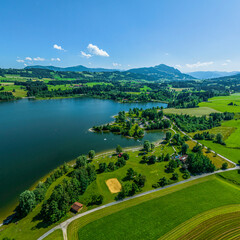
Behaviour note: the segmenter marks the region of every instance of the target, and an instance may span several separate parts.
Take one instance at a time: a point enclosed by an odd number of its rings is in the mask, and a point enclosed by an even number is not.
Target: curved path
[[[70,223],[77,219],[89,214],[93,212],[95,212],[104,208],[119,204],[126,201],[140,197],[154,192],[160,191],[164,189],[179,185],[194,180],[208,176],[218,173],[224,172],[232,170],[240,169],[240,166],[238,166],[232,161],[221,155],[217,154],[217,155],[231,163],[236,167],[224,170],[220,170],[210,173],[203,174],[195,176],[192,176],[188,179],[169,185],[165,186],[161,188],[155,189],[138,194],[131,197],[125,198],[124,200],[112,202],[104,205],[85,212],[74,216],[56,226],[41,236],[38,240],[41,240],[58,229],[62,229],[63,233],[64,240],[67,240],[67,228]],[[187,135],[187,134],[178,128],[175,123],[176,122],[173,122],[174,126],[176,126],[180,132],[185,135]],[[191,140],[197,143],[199,143],[198,142],[190,137]],[[175,132],[176,134],[175,130],[171,129]],[[166,118],[168,117],[163,116]],[[198,144],[202,145],[201,143]]]

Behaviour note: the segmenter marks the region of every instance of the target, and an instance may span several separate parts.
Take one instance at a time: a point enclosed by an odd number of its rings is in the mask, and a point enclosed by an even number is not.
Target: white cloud
[[[181,68],[183,67],[179,64],[176,64],[175,67],[177,68]]]
[[[24,58],[29,61],[32,61],[32,59],[33,58],[29,57]]]
[[[23,63],[25,61],[21,59],[17,59],[16,61],[20,63]]]
[[[90,54],[88,54],[83,51],[81,51],[82,58],[83,57],[89,58],[93,56]]]
[[[92,54],[105,57],[109,57],[109,54],[105,51],[101,49],[98,48],[98,46],[91,44],[89,44],[87,48],[88,48],[88,49]]]
[[[51,58],[51,61],[61,61],[61,59],[59,58]]]
[[[211,61],[209,62],[199,62],[192,64],[186,64],[186,67],[190,68],[194,68],[205,67],[213,64],[215,62]]]
[[[227,61],[226,59],[224,63],[222,63],[222,66],[226,66],[233,61],[229,60],[231,59],[227,59]]]
[[[28,65],[24,63],[24,66],[28,66]]]
[[[65,51],[60,45],[55,44],[54,43],[53,48],[58,50]]]
[[[121,67],[121,64],[117,63],[113,63],[113,66],[116,67]]]
[[[45,61],[45,59],[40,57],[37,57],[32,59],[35,61]]]

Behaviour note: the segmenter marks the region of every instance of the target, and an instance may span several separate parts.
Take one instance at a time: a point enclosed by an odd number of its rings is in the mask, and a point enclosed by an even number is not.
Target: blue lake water
[[[146,109],[155,106],[161,106],[166,107],[165,103],[126,103],[122,104],[109,100],[104,100],[89,98],[75,98],[71,99],[45,100],[38,101],[26,99],[18,101],[0,103],[0,217],[9,204],[16,202],[17,196],[39,179],[52,170],[63,163],[71,160],[82,154],[86,153],[93,148],[97,152],[115,148],[118,143],[123,147],[142,145],[144,140],[156,141],[163,138],[164,134],[161,132],[155,132],[147,133],[141,141],[127,138],[109,133],[105,134],[98,134],[87,131],[93,126],[106,123],[112,121],[112,116],[123,110],[127,111],[130,108],[138,107]]]

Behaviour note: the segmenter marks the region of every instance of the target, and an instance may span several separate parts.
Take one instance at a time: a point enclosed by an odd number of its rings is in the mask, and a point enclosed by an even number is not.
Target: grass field
[[[138,163],[141,161],[142,157],[141,154],[143,153],[140,151],[128,151],[130,158],[127,162],[125,166],[116,170],[112,172],[108,172],[102,173],[97,176],[97,180],[92,183],[87,189],[85,193],[81,196],[78,200],[84,204],[91,195],[96,194],[102,194],[104,197],[103,204],[105,204],[114,201],[115,197],[116,197],[117,193],[114,194],[110,192],[108,186],[107,188],[106,182],[108,179],[115,178],[123,185],[127,181],[123,181],[123,180],[127,173],[127,169],[132,168],[138,173],[145,175],[147,180],[144,187],[143,186],[142,191],[147,191],[152,189],[152,184],[157,183],[161,177],[165,177],[169,179],[172,175],[172,173],[167,173],[163,170],[165,170],[165,166],[168,162],[158,162],[154,164],[150,165]],[[111,154],[107,154],[96,158],[93,160],[93,164],[95,164],[97,169],[100,162],[106,162],[107,164],[110,162],[117,162],[117,156]],[[167,154],[167,153],[171,154],[174,152],[171,146],[163,145],[159,147],[156,147],[152,153],[148,153],[147,156],[154,155],[158,156],[162,153]],[[179,181],[183,180],[182,179],[182,175],[178,168],[176,171],[179,175]]]
[[[209,147],[216,152],[233,161],[237,163],[240,159],[240,120],[238,119],[236,120],[232,120],[223,122],[221,127],[217,127],[206,131],[208,131],[214,134],[221,133],[223,136],[226,146],[221,145],[213,142],[211,141],[202,140],[198,141],[200,142],[206,146]],[[191,136],[192,136],[196,133],[192,133]],[[204,131],[199,131],[202,132]]]
[[[163,110],[164,112],[164,114],[185,114],[197,116],[209,115],[209,114],[214,112],[218,112],[218,111],[212,108],[208,107],[200,107],[198,108],[189,108],[181,109],[171,108],[167,108]]]
[[[144,86],[144,87],[139,89],[143,92],[145,92],[153,90],[149,87],[145,85]]]
[[[198,105],[201,107],[207,107],[212,108],[218,111],[223,112],[227,111],[230,112],[240,112],[240,93],[236,93],[229,96],[222,96],[210,98],[208,102],[203,102]],[[236,106],[232,105],[227,105],[232,102],[234,103],[232,104],[236,104]]]
[[[174,240],[179,239],[177,240],[204,239],[219,239],[224,236],[225,240],[235,229],[236,219],[239,223],[240,211],[240,204],[235,204],[233,205],[229,205],[207,211],[192,218],[181,224],[163,236],[158,240]],[[235,232],[233,237],[240,237],[240,232]]]
[[[63,240],[63,234],[62,230],[58,229],[59,230],[56,230],[45,238],[43,239],[48,240]]]
[[[215,154],[211,152],[209,153],[208,154],[207,149],[204,148],[203,150],[203,154],[209,157],[209,158],[216,167],[218,169],[220,169],[221,168],[223,163],[227,162],[228,164],[228,168],[233,168],[234,166],[235,165],[229,162],[217,155],[216,157]],[[190,141],[185,142],[188,144],[190,149],[192,149],[196,144],[196,143],[190,140]]]
[[[91,87],[97,85],[113,85],[111,83],[99,82],[89,82],[83,85],[85,85]]]
[[[215,176],[210,176],[205,178],[197,180],[157,192],[135,199],[124,202],[118,205],[106,208],[78,219],[69,225],[68,232],[69,239],[100,239],[127,239],[124,237],[128,235],[128,239],[157,239],[165,234],[180,224],[199,214],[217,207],[233,204],[239,204],[240,191],[238,187],[220,179]]]
[[[73,88],[72,84],[66,84],[64,85],[48,85],[48,89],[49,91],[54,90],[58,90],[59,89],[63,90],[72,89]]]
[[[0,84],[3,84],[3,86],[0,86],[0,88],[3,87],[4,87],[4,90],[1,90],[0,92],[12,92],[15,97],[26,97],[27,95],[27,91],[25,89],[21,89],[21,86],[19,85],[15,85],[12,83],[4,83],[0,82]],[[12,91],[15,89],[15,92]]]

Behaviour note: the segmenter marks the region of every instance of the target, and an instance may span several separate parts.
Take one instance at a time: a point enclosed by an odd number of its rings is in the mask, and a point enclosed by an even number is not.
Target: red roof
[[[183,161],[184,162],[187,160],[188,156],[189,155],[184,155],[180,157],[179,160]]]
[[[83,206],[84,205],[78,202],[76,202],[71,206],[71,210],[72,209],[77,212],[81,210]]]

